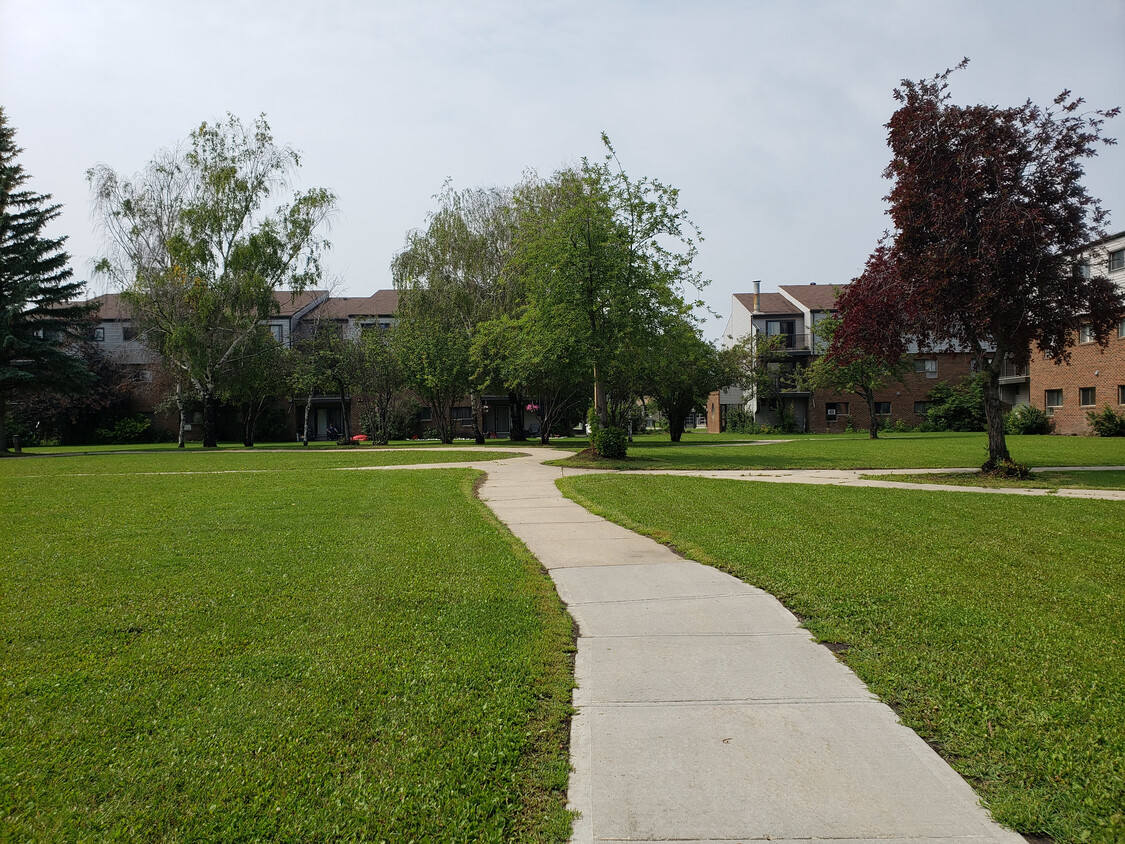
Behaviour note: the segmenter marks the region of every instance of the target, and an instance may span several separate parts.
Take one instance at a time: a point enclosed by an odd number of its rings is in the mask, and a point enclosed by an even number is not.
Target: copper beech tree
[[[1083,185],[1083,160],[1095,156],[1099,145],[1115,143],[1102,135],[1103,123],[1121,110],[1083,111],[1083,100],[1064,90],[1046,109],[1029,101],[1016,107],[953,104],[948,93],[949,70],[925,81],[903,81],[893,95],[900,104],[887,125],[892,159],[883,174],[894,183],[888,196],[893,227],[869,259],[863,275],[842,293],[837,303],[844,322],[834,338],[836,349],[856,348],[891,362],[915,346],[921,349],[955,348],[972,353],[984,381],[989,453],[983,470],[992,471],[1010,462],[998,383],[1005,363],[1027,364],[1033,345],[1060,364],[1067,362],[1080,324],[1090,324],[1095,340],[1104,346],[1125,309],[1123,294],[1096,268],[1085,267],[1083,249],[1100,235],[1108,214]]]

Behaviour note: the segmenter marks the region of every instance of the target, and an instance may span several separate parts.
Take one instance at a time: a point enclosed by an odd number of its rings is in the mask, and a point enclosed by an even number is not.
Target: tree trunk
[[[984,472],[995,470],[1001,461],[1012,461],[1007,446],[1003,407],[1000,397],[999,386],[999,371],[990,365],[983,370],[983,388],[988,438],[988,459],[981,467]],[[998,353],[996,359],[1002,359]]]
[[[6,411],[6,397],[0,394],[0,456],[8,455],[7,437],[5,421]]]
[[[348,406],[350,402],[347,398],[343,389],[341,389],[340,398],[340,402],[342,418],[343,438],[345,442],[350,441],[350,414]]]
[[[609,419],[608,406],[604,386],[599,377],[595,365],[593,374],[594,376],[594,403],[599,424],[603,428],[609,427]]]
[[[205,389],[202,396],[203,402],[203,448],[213,448],[217,447],[216,425],[216,415],[215,398],[213,394],[209,389]]]
[[[508,396],[509,404],[510,424],[509,439],[514,442],[523,442],[527,440],[527,436],[523,424],[523,404],[522,397],[517,393],[513,392],[509,392]]]
[[[680,442],[684,429],[684,414],[680,413],[670,414],[668,418],[669,433],[671,441],[676,443]]]
[[[870,390],[864,390],[863,394],[868,407],[870,420],[869,429],[869,439],[878,439],[879,420],[875,410],[874,392]]]
[[[309,440],[309,428],[311,411],[312,393],[311,391],[307,398],[304,410],[302,434],[302,444],[307,447]]]
[[[175,397],[178,413],[178,425],[177,448],[185,448],[186,440],[186,409],[181,385],[178,382],[175,389]]]
[[[257,414],[254,410],[253,403],[248,403],[243,407],[244,419],[244,447],[250,448],[254,448],[254,429],[256,425]]]
[[[485,443],[485,438],[482,430],[483,404],[478,394],[474,393],[470,393],[470,405],[472,413],[472,426],[475,444],[482,445]]]

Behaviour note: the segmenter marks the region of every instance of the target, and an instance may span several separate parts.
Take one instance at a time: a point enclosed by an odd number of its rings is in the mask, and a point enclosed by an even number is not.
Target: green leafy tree
[[[251,449],[254,445],[256,427],[262,412],[268,405],[286,393],[287,379],[287,363],[284,350],[265,325],[259,325],[242,345],[240,356],[220,385],[218,395],[222,400],[239,408],[242,418],[244,446]]]
[[[405,324],[403,337],[439,333],[443,337],[429,337],[416,349],[403,349],[402,363],[414,389],[429,402],[440,400],[442,407],[430,406],[436,417],[443,416],[456,400],[467,396],[472,408],[471,425],[477,443],[485,442],[482,427],[482,393],[497,378],[489,355],[471,361],[480,325],[510,310],[510,289],[500,282],[510,252],[511,236],[510,196],[508,191],[479,189],[455,191],[447,184],[438,198],[440,208],[429,217],[426,228],[408,232],[404,248],[396,255],[392,264],[393,283],[400,294],[398,318]]]
[[[705,407],[709,396],[713,392],[736,378],[728,356],[721,355],[712,344],[703,339],[697,327],[687,320],[676,317],[668,320],[645,354],[646,371],[645,376],[646,391],[668,422],[671,441],[680,442],[683,433],[685,416],[696,408]]]
[[[784,393],[797,387],[800,375],[786,350],[786,337],[782,335],[768,335],[764,333],[753,333],[742,338],[725,352],[726,363],[735,375],[728,383],[738,383],[746,394],[756,399],[759,407],[768,406],[776,409],[782,418],[783,428],[787,422],[784,401]]]
[[[832,314],[816,323],[817,341],[827,344],[827,352],[815,358],[802,374],[807,385],[813,389],[841,393],[854,393],[865,401],[870,417],[869,438],[878,439],[879,418],[876,414],[875,395],[892,381],[902,382],[911,364],[911,358],[905,354],[889,360],[857,347],[843,347],[832,342],[842,322],[841,317]]]
[[[14,143],[15,129],[9,126],[4,111],[0,106],[0,455],[8,453],[6,422],[10,403],[18,396],[45,389],[67,394],[83,391],[93,379],[81,358],[68,349],[69,341],[82,338],[88,326],[89,306],[75,302],[84,293],[84,283],[71,281],[69,258],[63,247],[66,237],[50,238],[43,236],[46,226],[59,216],[61,206],[49,204],[50,195],[39,194],[24,188],[29,178],[16,159],[22,150]]]
[[[1100,235],[1108,215],[1083,184],[1084,160],[1095,155],[1100,143],[1114,142],[1102,136],[1103,123],[1120,110],[1085,110],[1081,99],[1064,90],[1046,109],[1029,101],[1014,107],[953,104],[948,90],[949,70],[925,81],[904,80],[894,94],[899,105],[887,125],[892,158],[884,174],[893,183],[888,197],[894,228],[870,257],[863,276],[843,291],[837,304],[847,312],[841,334],[844,345],[862,348],[888,360],[904,352],[912,342],[923,348],[944,343],[972,354],[982,375],[989,448],[985,471],[1010,463],[999,384],[1004,365],[1027,363],[1033,346],[1060,364],[1067,362],[1080,325],[1088,324],[1096,342],[1107,344],[1125,310],[1125,294],[1102,273],[1083,273],[1082,250]]]
[[[631,407],[640,386],[642,363],[635,351],[659,332],[660,321],[669,315],[685,316],[692,307],[683,297],[686,286],[701,287],[704,283],[692,266],[700,234],[680,205],[678,190],[652,178],[631,179],[621,167],[607,136],[602,137],[608,154],[600,164],[584,160],[581,168],[559,171],[549,181],[531,177],[517,190],[515,199],[517,223],[511,268],[523,298],[543,301],[543,314],[563,307],[579,317],[573,323],[580,346],[584,349],[599,425],[609,426],[614,398],[622,413]]]
[[[273,293],[284,286],[298,292],[322,278],[321,256],[329,244],[318,233],[336,210],[334,193],[320,187],[290,194],[286,186],[301,162],[295,150],[275,144],[264,115],[248,127],[231,114],[225,122],[201,125],[190,136],[186,147],[158,153],[141,174],[128,181],[104,165],[88,170],[95,208],[107,236],[108,253],[97,269],[118,283],[149,345],[189,381],[203,402],[205,448],[216,446],[215,400],[222,381],[235,366],[258,325],[278,309]],[[286,198],[275,210],[265,210],[265,204],[280,193]]]
[[[361,405],[364,426],[370,433],[376,443],[385,445],[389,442],[396,424],[396,418],[403,415],[405,379],[398,355],[398,346],[395,340],[397,329],[395,325],[389,328],[364,331],[356,345],[356,371],[354,379],[354,396]]]
[[[339,331],[336,325],[327,321],[319,321],[312,324],[311,330],[295,340],[288,354],[288,386],[292,396],[304,399],[304,405],[301,438],[303,445],[307,446],[310,438],[311,411],[316,394],[329,389],[331,369],[335,362],[336,349],[339,341]]]

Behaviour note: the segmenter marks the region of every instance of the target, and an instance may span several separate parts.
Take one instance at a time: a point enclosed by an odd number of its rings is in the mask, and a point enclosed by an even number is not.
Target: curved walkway
[[[593,471],[542,465],[569,453],[537,448],[534,453],[469,464],[488,472],[479,496],[547,568],[578,627],[569,801],[577,816],[572,839],[577,844],[614,841],[659,842],[807,841],[813,839],[895,842],[1023,842],[1022,837],[993,823],[966,782],[824,647],[820,647],[776,598],[713,568],[680,557],[664,546],[589,513],[559,493],[557,478]],[[859,471],[777,471],[762,472],[670,471],[666,474],[780,482],[823,483],[999,493],[1048,494],[1048,490],[999,490],[861,480]]]

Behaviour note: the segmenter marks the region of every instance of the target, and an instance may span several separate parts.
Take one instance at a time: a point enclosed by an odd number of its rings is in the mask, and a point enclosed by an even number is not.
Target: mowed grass
[[[230,450],[192,450],[173,450],[155,453],[143,450],[115,451],[96,454],[64,453],[48,456],[11,457],[0,460],[0,483],[6,479],[56,476],[65,478],[90,475],[205,473],[220,474],[239,472],[284,472],[388,466],[404,466],[435,463],[457,463],[496,460],[513,455],[504,452],[463,449],[446,451],[426,450],[363,451],[345,450]]]
[[[1061,842],[1125,840],[1125,514],[1122,503],[887,489],[846,488],[651,476],[583,475],[559,482],[565,493],[613,520],[652,535],[780,597],[820,640],[849,645],[841,658],[976,787],[998,820],[1024,834],[1047,835]]]
[[[572,628],[545,573],[471,494],[478,473],[464,469],[392,472],[330,471],[324,464],[354,461],[349,455],[207,455],[92,457],[0,461],[6,517],[0,549],[0,622],[3,670],[0,685],[0,840],[289,841],[565,841]],[[251,466],[272,471],[192,474],[139,474],[196,462],[216,470]]]
[[[828,469],[955,468],[978,467],[987,460],[987,439],[984,433],[885,434],[871,441],[866,434],[794,435],[790,437],[763,437],[750,444],[733,435],[685,434],[681,443],[671,443],[666,435],[647,435],[635,437],[625,461],[601,461],[578,456],[557,461],[557,465],[626,469]],[[1125,438],[1038,436],[1008,436],[1007,441],[1014,460],[1033,466],[1125,466]]]
[[[972,486],[988,488],[1025,488],[1046,489],[1077,488],[1111,490],[1125,490],[1125,470],[1076,471],[1046,471],[1034,472],[1028,480],[1016,480],[987,476],[976,473],[931,473],[907,474],[864,475],[863,478],[909,483]]]

